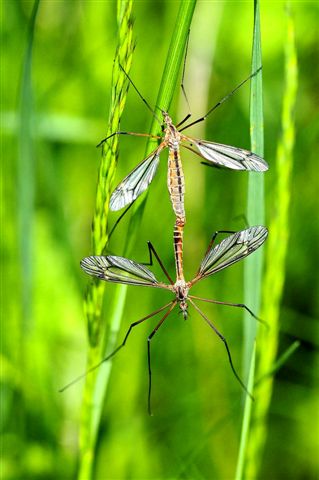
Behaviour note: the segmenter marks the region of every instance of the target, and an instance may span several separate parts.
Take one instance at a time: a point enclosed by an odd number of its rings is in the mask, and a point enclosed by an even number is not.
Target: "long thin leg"
[[[250,227],[250,223],[246,215],[247,214],[242,213],[238,215],[237,214],[234,218],[233,216],[233,220],[243,220],[245,227],[248,228]]]
[[[122,219],[128,211],[133,205],[135,201],[135,200],[127,206],[124,211],[115,222],[110,231],[108,235],[108,242],[110,241],[111,237],[113,234],[116,228]]]
[[[209,251],[212,247],[216,239],[219,234],[232,234],[236,233],[235,231],[225,230],[218,230],[220,231],[215,231],[208,246],[204,256],[206,256]]]
[[[153,266],[153,253],[162,270],[168,279],[171,285],[174,285],[174,281],[173,281],[164,265],[155,249],[153,245],[150,241],[147,242],[149,253],[149,262],[147,263],[142,263],[143,265],[152,266]]]
[[[144,137],[148,137],[158,139],[162,139],[160,138],[162,137],[144,133],[128,132],[123,131],[119,131],[113,133],[107,137],[100,141],[100,143],[96,145],[96,148],[100,147],[103,144],[109,139],[116,135],[127,135]]]
[[[219,234],[223,234],[227,233],[232,234],[236,233],[235,231],[225,230],[218,230],[220,231],[215,231],[207,248],[205,254],[203,258],[205,258],[212,247],[216,239]],[[190,285],[192,285],[198,281],[202,276],[200,273],[201,266],[200,266],[194,278],[190,283]]]
[[[244,80],[227,95],[224,97],[215,105],[202,117],[198,119],[183,127],[180,131],[180,132],[192,126],[205,120],[210,113],[211,113],[222,104],[236,92],[242,86],[249,80],[253,77],[258,74],[258,73],[262,68],[263,67],[259,67],[257,70],[250,75]]]
[[[192,300],[190,297],[188,297],[190,302],[202,317],[205,321],[213,330],[222,341],[224,343],[227,353],[230,365],[233,372],[233,373],[242,387],[249,397],[253,400],[252,396],[240,378],[235,369],[233,364],[231,355],[227,342],[225,338],[217,329],[213,324],[197,306]]]
[[[269,328],[268,324],[264,321],[255,315],[245,304],[239,303],[235,303],[219,301],[200,297],[191,295],[187,298],[191,298],[196,300],[203,301],[208,303],[212,303],[222,305],[237,307],[244,309],[256,320]]]
[[[152,415],[151,408],[151,390],[152,382],[151,361],[151,357],[150,344],[151,340],[160,327],[171,312],[176,305],[178,301],[174,300],[169,310],[160,321],[156,326],[149,336],[147,340],[148,362],[149,385],[148,392],[148,411],[149,415]]]
[[[139,91],[134,83],[130,77],[124,69],[120,63],[119,66],[126,76],[128,80],[136,92],[143,102],[152,113],[155,119],[158,121],[159,125],[162,125],[162,123],[157,116],[155,112],[151,107],[149,104]]]
[[[190,31],[189,29],[186,42],[185,53],[183,64],[182,78],[181,83],[181,87],[189,112],[182,121],[177,124],[175,128],[178,128],[186,122],[191,116],[191,110],[189,102],[184,85],[185,72],[186,68],[186,63],[188,52],[190,32]]]
[[[218,235],[221,234],[227,233],[232,234],[236,233],[235,231],[223,230],[218,230],[220,231],[215,231],[207,248],[205,254],[203,258],[205,258],[208,253],[212,247]],[[200,270],[200,266],[194,278],[194,279],[191,283],[193,284],[196,278],[198,280]]]
[[[126,334],[122,343],[112,352],[103,359],[97,364],[89,369],[87,371],[76,378],[71,382],[58,391],[60,392],[64,391],[76,383],[101,366],[105,362],[109,360],[125,345],[129,335],[132,329],[137,325],[143,322],[164,310],[166,308],[176,301],[172,301],[148,315],[137,321],[132,323],[129,328]],[[169,312],[172,310],[170,308]]]

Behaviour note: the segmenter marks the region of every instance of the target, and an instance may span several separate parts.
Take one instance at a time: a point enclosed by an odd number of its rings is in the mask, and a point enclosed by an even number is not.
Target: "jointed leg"
[[[184,85],[185,72],[186,66],[186,62],[188,51],[189,42],[190,30],[188,32],[186,43],[185,52],[182,75],[181,86],[182,92],[186,101],[188,108],[189,112],[182,121],[177,124],[175,128],[178,128],[186,122],[191,116],[191,110],[190,106],[186,92]]]
[[[258,73],[262,68],[263,67],[259,67],[259,68],[245,79],[228,94],[224,97],[208,111],[205,115],[198,119],[183,127],[180,131],[182,131],[190,127],[205,120],[210,113],[211,113],[222,104],[236,92],[242,86],[249,80],[253,77],[258,74]]]
[[[117,131],[119,132],[115,132],[110,135],[102,140],[101,141],[98,145],[96,145],[97,148],[101,146],[103,144],[109,139],[116,135],[128,135],[137,136],[148,137],[158,139],[162,138],[161,137],[144,133],[127,132],[123,131]]]
[[[110,231],[108,237],[108,244],[110,240],[110,239],[116,228],[119,223],[126,214],[128,211],[133,205],[135,201],[135,200],[127,206],[124,211],[115,222]]]
[[[265,325],[265,327],[269,325],[264,321],[255,315],[245,304],[239,303],[235,303],[219,301],[210,299],[206,299],[201,297],[193,296],[189,296],[189,298],[210,303],[235,307],[238,307],[244,309],[254,318],[259,322]]]
[[[152,113],[154,117],[161,126],[161,122],[157,116],[155,112],[144,97],[142,95],[130,77],[120,63],[119,65],[120,67],[123,72],[126,76],[128,80],[132,86],[143,102]]]
[[[148,411],[149,415],[152,415],[151,408],[151,379],[152,375],[151,368],[151,359],[150,344],[151,340],[160,327],[171,312],[176,305],[177,302],[178,301],[174,300],[171,305],[170,309],[169,310],[160,321],[156,326],[149,336],[147,340],[148,358],[148,369],[149,379],[148,400]]]
[[[149,262],[147,263],[142,263],[143,265],[152,266],[153,264],[153,253],[162,270],[168,279],[171,285],[175,284],[174,283],[167,270],[163,264],[159,256],[154,247],[150,241],[147,242],[147,243],[149,254]]]
[[[252,400],[254,399],[240,378],[235,369],[233,364],[231,355],[227,342],[225,338],[217,329],[213,324],[197,306],[192,300],[190,297],[188,297],[190,302],[202,317],[208,325],[209,325],[222,341],[224,343],[227,353],[230,365],[233,372],[233,373],[244,390]]]
[[[122,343],[112,352],[103,359],[97,364],[89,369],[83,374],[79,376],[60,390],[62,392],[80,380],[85,377],[90,373],[97,369],[99,367],[105,362],[109,360],[125,345],[129,335],[134,327],[152,317],[162,311],[173,303],[176,304],[176,300],[167,304],[160,308],[143,318],[131,324],[126,334]],[[170,308],[169,313],[172,308]]]

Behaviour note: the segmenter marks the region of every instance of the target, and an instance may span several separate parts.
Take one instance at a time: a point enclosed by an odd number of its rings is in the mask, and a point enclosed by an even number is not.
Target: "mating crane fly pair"
[[[183,169],[180,154],[180,146],[191,151],[207,161],[209,165],[221,168],[227,168],[235,170],[247,170],[259,172],[267,171],[268,166],[265,160],[250,151],[226,145],[193,138],[182,133],[186,129],[205,120],[212,112],[239,89],[245,83],[262,69],[260,68],[239,84],[235,89],[222,99],[202,117],[188,124],[184,125],[191,115],[189,114],[179,123],[175,126],[167,112],[161,109],[163,121],[161,125],[164,136],[160,136],[130,132],[115,132],[98,144],[100,145],[115,135],[128,135],[150,137],[161,141],[157,148],[130,172],[117,187],[110,198],[110,210],[117,211],[131,204],[148,188],[156,173],[161,152],[167,147],[169,151],[168,160],[167,185],[172,206],[176,219],[174,229],[174,252],[177,280],[183,281],[183,233],[186,220],[184,205],[185,183]],[[121,67],[128,80],[142,100],[150,110],[157,121],[161,124],[155,112],[141,94],[125,70]],[[182,92],[185,93],[182,79]],[[185,56],[183,76],[185,70]]]
[[[150,414],[151,384],[151,340],[165,320],[177,305],[186,320],[189,302],[223,342],[226,349],[231,369],[244,390],[249,393],[235,369],[227,342],[224,337],[196,304],[193,300],[244,308],[254,317],[259,320],[246,305],[207,299],[190,295],[189,291],[194,284],[207,277],[218,272],[243,259],[260,247],[267,238],[268,232],[264,226],[254,226],[238,232],[224,231],[215,232],[209,245],[207,251],[193,280],[185,282],[183,270],[183,231],[186,221],[184,205],[185,184],[180,152],[180,145],[200,156],[212,166],[229,168],[235,170],[245,170],[263,172],[268,169],[267,163],[259,156],[247,150],[204,140],[195,139],[182,133],[186,129],[206,119],[208,115],[232,95],[248,80],[258,73],[259,68],[212,108],[202,117],[182,127],[189,118],[190,113],[175,127],[167,111],[161,110],[163,121],[162,131],[164,136],[159,136],[129,132],[115,132],[100,142],[99,146],[112,137],[121,134],[150,137],[161,141],[157,148],[132,170],[117,187],[110,198],[110,209],[116,211],[130,205],[146,190],[156,174],[160,154],[167,146],[169,151],[167,181],[170,198],[176,219],[174,229],[174,252],[176,272],[175,283],[171,278],[151,243],[148,243],[151,266],[153,253],[168,280],[168,284],[159,281],[145,265],[120,256],[92,256],[84,258],[81,262],[82,269],[90,275],[109,282],[158,288],[172,292],[175,298],[165,305],[141,319],[131,324],[121,344],[98,364],[69,384],[66,388],[111,358],[124,346],[133,327],[166,310],[164,315],[149,335],[147,344],[149,381],[148,400],[148,409]],[[158,121],[157,115],[140,93],[130,78],[121,67],[133,87]],[[215,246],[214,241],[219,233],[232,233]]]

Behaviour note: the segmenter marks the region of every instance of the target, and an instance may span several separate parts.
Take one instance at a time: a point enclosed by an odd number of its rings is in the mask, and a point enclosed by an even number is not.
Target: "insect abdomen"
[[[185,223],[186,219],[184,205],[184,200],[185,186],[184,175],[180,158],[179,149],[178,147],[169,149],[168,168],[168,188],[172,204],[173,209],[176,217],[178,217],[180,221]]]

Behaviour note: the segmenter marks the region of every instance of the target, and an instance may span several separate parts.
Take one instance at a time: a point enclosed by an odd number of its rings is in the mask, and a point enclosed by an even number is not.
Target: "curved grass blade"
[[[291,189],[295,132],[294,112],[296,103],[298,79],[297,61],[293,18],[288,7],[286,11],[287,19],[285,49],[285,83],[282,114],[282,133],[277,147],[276,164],[276,190],[274,195],[275,203],[271,210],[276,212],[270,223],[270,235],[266,255],[266,268],[263,292],[263,304],[261,314],[267,321],[270,327],[268,331],[260,329],[258,335],[258,344],[256,374],[257,379],[263,379],[255,390],[257,400],[253,408],[252,424],[248,444],[247,463],[245,469],[245,478],[259,478],[259,471],[267,433],[267,417],[273,390],[273,375],[268,375],[280,366],[287,355],[282,356],[276,361],[278,344],[280,305],[285,277],[285,266],[289,237],[289,212],[291,197]],[[291,352],[297,346],[295,341],[287,352]]]
[[[102,407],[111,370],[110,365],[105,370],[101,369],[87,376],[83,395],[82,412],[80,431],[80,456],[78,478],[87,480],[92,477],[96,439],[101,416]],[[87,366],[88,370],[98,362],[104,355],[106,328],[113,332],[118,331],[124,305],[126,290],[126,286],[119,286],[113,298],[113,304],[108,305],[108,323],[102,317],[103,302],[105,287],[104,282],[92,282],[88,287],[84,304],[84,308],[88,325],[88,338],[89,342]],[[122,0],[117,3],[118,44],[113,67],[112,84],[112,95],[107,135],[118,129],[121,116],[125,105],[127,89],[126,77],[119,67],[121,63],[129,72],[131,64],[133,51],[132,8],[132,0]],[[92,228],[92,250],[95,255],[101,255],[108,244],[108,235],[107,230],[109,210],[109,199],[117,162],[118,152],[118,139],[115,135],[111,141],[103,145],[98,180],[95,209]],[[115,343],[117,335],[113,335],[108,341]]]
[[[262,157],[264,153],[263,122],[262,85],[262,72],[260,71],[251,80],[250,118],[251,142],[251,151]],[[259,316],[261,293],[263,254],[261,250],[246,260],[244,268],[244,303],[247,305]],[[264,224],[264,177],[255,172],[250,172],[248,182],[247,211],[247,219],[253,224]],[[254,346],[257,330],[257,322],[251,322],[248,313],[244,312],[244,350],[243,355],[244,377],[244,383],[248,377],[252,388],[254,384],[255,350]],[[248,396],[244,400],[245,404],[239,451],[236,470],[236,480],[242,479],[243,477],[250,423],[252,405],[252,401]],[[262,64],[259,0],[254,0],[254,21],[253,36],[252,59],[252,72],[256,71]]]

